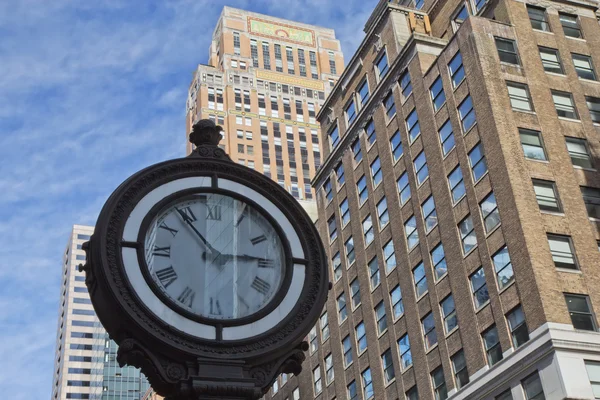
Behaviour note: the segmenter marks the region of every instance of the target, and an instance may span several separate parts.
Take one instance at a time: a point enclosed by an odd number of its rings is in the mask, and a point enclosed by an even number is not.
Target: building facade
[[[139,400],[148,387],[147,379],[137,369],[130,367],[120,368],[116,360],[117,346],[108,336],[95,314],[85,283],[85,273],[78,271],[78,265],[85,262],[85,253],[82,249],[82,244],[88,241],[94,230],[91,226],[75,225],[68,241],[63,258],[61,294],[56,345],[55,364],[53,377],[52,400],[79,399],[116,400]]]
[[[584,0],[547,1],[527,0],[427,0],[409,4],[381,0],[365,25],[366,36],[317,115],[321,126],[324,162],[313,181],[317,193],[319,230],[329,255],[333,286],[324,313],[309,338],[310,350],[301,376],[278,381],[266,398],[280,400],[317,399],[600,399],[600,335],[595,311],[600,311],[600,218],[600,87],[596,66],[600,66],[600,27],[597,17],[598,3]]]
[[[343,68],[343,57],[340,46],[333,30],[304,24],[228,7],[224,7],[213,34],[207,65],[199,65],[194,74],[187,101],[186,140],[193,124],[199,119],[208,118],[223,126],[225,135],[221,143],[233,160],[263,173],[276,181],[300,201],[314,204],[314,193],[311,187],[311,180],[321,162],[321,154],[319,128],[316,117],[324,100],[331,90]],[[187,153],[191,152],[193,146],[188,142]]]

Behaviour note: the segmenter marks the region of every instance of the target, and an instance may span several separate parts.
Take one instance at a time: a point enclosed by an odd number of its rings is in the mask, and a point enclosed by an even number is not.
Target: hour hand
[[[239,255],[227,254],[221,254],[219,258],[221,265],[222,265],[228,261],[234,259],[237,261],[258,261],[258,267],[271,267],[273,264],[273,260],[266,258],[262,256],[252,256],[244,254]]]
[[[182,209],[176,209],[182,219],[191,229],[194,233],[201,241],[209,252],[209,253],[219,255],[221,254],[215,250],[206,239],[198,230],[192,223],[196,220],[193,214],[189,214]]]

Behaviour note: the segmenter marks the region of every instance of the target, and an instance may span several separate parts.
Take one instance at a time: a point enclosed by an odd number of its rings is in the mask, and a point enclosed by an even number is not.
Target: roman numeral
[[[258,267],[261,268],[272,268],[274,265],[274,261],[270,259],[259,259],[258,262]]]
[[[235,224],[236,227],[239,226],[245,217],[245,215],[243,212],[238,218]]]
[[[155,273],[157,277],[160,281],[162,285],[166,288],[172,283],[177,280],[177,275],[172,266],[170,266],[170,267],[159,270],[158,269]]]
[[[159,225],[159,229],[160,228],[164,229],[168,231],[174,236],[178,233],[178,231],[174,229],[167,226],[165,222],[163,222]]]
[[[261,235],[256,237],[250,239],[250,240],[253,245],[256,245],[262,242],[267,240],[267,239],[265,235]]]
[[[219,302],[218,300],[214,300],[211,296],[210,301],[210,314],[217,315],[222,315],[222,314]]]
[[[155,244],[154,249],[152,254],[155,256],[168,257],[166,258],[170,257],[170,247],[159,247],[156,245]]]
[[[207,220],[221,220],[221,206],[219,205],[218,205],[211,206],[207,206]]]
[[[266,281],[262,279],[259,277],[255,277],[253,282],[250,286],[260,293],[264,295],[268,293],[270,288],[270,284]]]
[[[188,287],[186,287],[182,293],[181,293],[177,299],[180,302],[189,307],[192,307],[193,301],[194,301],[195,293],[193,290]]]
[[[184,221],[189,222],[194,222],[198,219],[196,217],[189,206],[180,209],[176,209],[184,220]]]

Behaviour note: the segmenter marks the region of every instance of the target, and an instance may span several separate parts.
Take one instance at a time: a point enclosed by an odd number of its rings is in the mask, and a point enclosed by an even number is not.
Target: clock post
[[[327,263],[321,240],[310,218],[292,196],[270,179],[251,169],[233,162],[219,145],[222,129],[209,120],[200,120],[193,128],[189,139],[196,147],[189,156],[152,165],[131,176],[112,193],[99,215],[94,234],[85,247],[88,262],[80,267],[86,274],[86,284],[99,319],[111,337],[119,346],[117,359],[121,365],[131,365],[141,369],[156,392],[169,400],[255,400],[266,393],[280,373],[300,374],[308,345],[304,339],[316,322],[325,303],[329,286]]]

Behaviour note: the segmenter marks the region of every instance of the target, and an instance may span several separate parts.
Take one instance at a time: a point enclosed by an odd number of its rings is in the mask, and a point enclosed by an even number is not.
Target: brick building
[[[324,162],[312,183],[317,191],[318,227],[330,257],[333,286],[325,310],[310,337],[310,353],[300,377],[280,377],[266,398],[280,400],[317,399],[600,399],[600,335],[595,311],[600,310],[600,237],[598,227],[600,220],[600,86],[595,66],[600,66],[600,26],[597,19],[598,3],[584,0],[545,1],[493,0],[419,0],[413,5],[381,0],[366,23],[365,37],[316,117],[321,124]]]

